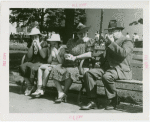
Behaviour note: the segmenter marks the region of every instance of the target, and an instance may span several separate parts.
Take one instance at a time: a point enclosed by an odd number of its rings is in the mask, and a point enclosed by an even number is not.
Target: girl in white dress
[[[47,39],[47,43],[51,45],[48,48],[48,58],[47,63],[49,64],[44,64],[39,67],[38,72],[37,90],[33,93],[31,94],[34,95],[36,96],[34,97],[41,97],[39,96],[44,95],[46,85],[48,81],[50,72],[51,72],[52,68],[56,66],[57,65],[62,64],[64,59],[65,46],[61,46],[60,48],[59,43],[61,42],[60,39],[60,35],[58,34],[52,34],[51,38],[49,39]]]

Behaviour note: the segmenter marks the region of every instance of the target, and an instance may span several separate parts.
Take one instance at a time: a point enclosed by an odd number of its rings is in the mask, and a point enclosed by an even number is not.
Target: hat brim
[[[91,26],[87,27],[86,27],[82,29],[75,31],[73,32],[76,33],[81,33],[85,32],[91,28]]]
[[[34,34],[31,33],[27,35],[39,35],[44,36],[44,35],[40,33],[36,33]]]
[[[47,39],[48,42],[63,42],[60,40],[53,40]]]
[[[104,29],[107,30],[123,30],[125,28],[123,27],[111,27],[113,28]]]

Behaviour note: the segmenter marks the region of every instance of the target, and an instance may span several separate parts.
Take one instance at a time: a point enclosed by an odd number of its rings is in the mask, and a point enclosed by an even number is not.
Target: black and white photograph
[[[9,46],[10,74],[12,79],[10,79],[10,112],[35,112],[39,113],[44,112],[59,112],[63,113],[70,112],[82,112],[86,109],[86,112],[106,112],[113,109],[113,112],[122,112],[137,113],[142,112],[142,77],[143,39],[143,13],[142,9],[66,9],[60,8],[56,9],[46,8],[10,8],[10,16],[9,20],[10,24],[10,39]],[[131,103],[132,105],[121,104],[123,103]],[[108,105],[104,104],[108,101]],[[16,84],[14,86],[14,80]]]
[[[48,7],[48,5],[45,7],[10,7],[8,11],[9,15],[9,33],[8,52],[2,54],[2,67],[8,66],[9,73],[8,94],[8,104],[9,114],[20,113],[22,114],[27,113],[35,113],[60,114],[58,113],[70,114],[75,113],[67,118],[70,120],[81,120],[83,116],[82,114],[91,113],[96,115],[103,114],[118,114],[123,116],[127,113],[142,114],[144,104],[143,95],[143,83],[148,82],[148,75],[147,76],[147,81],[143,81],[145,70],[148,74],[149,70],[148,61],[149,56],[143,51],[149,48],[144,48],[144,44],[149,42],[144,42],[143,37],[145,33],[143,28],[144,22],[144,10],[142,7],[128,8],[124,8],[86,7],[90,3],[82,1],[84,2],[72,2],[70,8],[66,7]],[[7,57],[9,58],[9,62],[7,61]]]

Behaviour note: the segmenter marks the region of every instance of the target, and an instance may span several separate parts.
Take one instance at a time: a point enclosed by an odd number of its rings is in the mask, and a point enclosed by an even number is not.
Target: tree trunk
[[[43,32],[43,27],[44,15],[44,9],[42,7],[41,16],[41,22],[40,31]]]
[[[101,38],[102,34],[101,36],[102,32],[102,28],[103,20],[103,11],[105,10],[101,9],[101,17],[100,24],[99,37],[99,45],[101,42],[100,43]]]
[[[73,37],[73,33],[74,21],[74,13],[75,13],[74,9],[65,9],[66,18],[65,23],[65,32],[63,40],[64,42],[62,43],[66,44],[69,39]]]

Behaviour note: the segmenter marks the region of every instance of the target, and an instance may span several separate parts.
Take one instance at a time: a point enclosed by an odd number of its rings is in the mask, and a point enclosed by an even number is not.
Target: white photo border
[[[0,103],[1,101],[0,111],[1,115],[0,116],[2,121],[36,121],[34,120],[43,121],[70,121],[69,116],[78,115],[83,115],[83,117],[79,120],[82,121],[102,121],[111,120],[109,121],[118,120],[133,120],[131,121],[138,120],[148,120],[149,118],[149,68],[145,68],[144,62],[145,62],[144,56],[148,56],[149,58],[149,2],[147,1],[94,1],[58,1],[27,1],[28,2],[22,1],[19,1],[15,2],[1,2],[1,19],[0,26],[1,24],[0,31],[0,43],[1,47],[0,64],[1,69],[0,74],[1,74],[0,79],[2,85],[0,85]],[[51,114],[45,113],[41,114],[33,113],[26,114],[20,113],[9,113],[9,8],[74,8],[76,7],[72,7],[72,4],[84,4],[82,3],[86,3],[86,7],[85,5],[84,8],[119,8],[129,9],[142,8],[143,10],[143,18],[144,22],[143,27],[143,41],[143,54],[143,113],[94,113],[90,113],[90,115],[85,113],[68,113],[70,114],[62,113],[49,113]],[[6,53],[6,67],[3,66],[3,54]],[[79,7],[82,8],[84,7]]]

